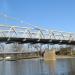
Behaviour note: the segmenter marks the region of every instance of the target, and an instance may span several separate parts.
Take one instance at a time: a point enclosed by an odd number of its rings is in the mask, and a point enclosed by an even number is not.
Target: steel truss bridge
[[[35,50],[37,51],[42,50],[40,51],[44,50],[43,51],[46,49],[47,51],[47,49],[49,50],[51,45],[57,45],[55,44],[62,45],[75,45],[75,33],[65,32],[59,31],[48,29],[44,29],[32,26],[33,27],[29,26],[31,27],[27,26],[29,27],[25,26],[26,27],[17,26],[10,26],[2,24],[0,24],[0,56],[3,52],[3,54],[5,53],[9,54],[7,53],[15,54],[27,52],[28,50],[35,51]],[[11,17],[12,16],[9,16],[3,13],[0,13],[0,18],[2,18],[8,20],[15,21],[22,24],[21,21]],[[24,22],[23,23],[24,25]]]
[[[37,51],[44,50],[42,51],[49,49],[47,50],[51,49],[49,47],[49,45],[57,45],[55,44],[64,45],[75,45],[75,35],[74,33],[70,33],[69,31],[69,33],[60,31],[51,30],[38,28],[39,27],[31,27],[33,28],[29,27],[26,27],[14,26],[0,25],[0,51],[1,55],[3,53],[13,53],[11,54],[18,53],[23,53],[29,50],[33,51],[31,50],[35,51],[36,48],[36,52]],[[27,49],[26,51],[24,50]],[[48,46],[45,46],[46,45]]]
[[[70,33],[58,31],[43,29],[35,27],[34,28],[24,27],[14,26],[10,26],[0,25],[0,42],[2,43],[3,42],[7,44],[12,43],[13,43],[17,42],[18,44],[29,43],[34,44],[38,43],[45,44],[64,44],[71,45],[75,45],[75,34],[74,33]]]

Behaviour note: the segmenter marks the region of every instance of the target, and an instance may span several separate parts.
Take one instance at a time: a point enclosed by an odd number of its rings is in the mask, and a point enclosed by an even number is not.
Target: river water
[[[4,61],[6,60],[0,61],[0,75],[75,75],[75,59],[59,59],[52,61],[46,61],[39,59],[25,59],[27,60],[22,59],[24,60],[10,61]]]

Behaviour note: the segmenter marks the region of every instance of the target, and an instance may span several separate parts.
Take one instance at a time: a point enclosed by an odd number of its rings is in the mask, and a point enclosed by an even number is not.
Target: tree
[[[58,51],[56,51],[56,55],[71,55],[72,49],[72,47],[71,46],[68,46],[64,47],[60,47],[60,50]]]

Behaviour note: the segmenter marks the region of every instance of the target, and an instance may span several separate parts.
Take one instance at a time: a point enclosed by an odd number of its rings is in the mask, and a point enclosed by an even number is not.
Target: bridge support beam
[[[55,49],[52,49],[48,51],[45,51],[44,56],[44,60],[56,60],[56,58]]]

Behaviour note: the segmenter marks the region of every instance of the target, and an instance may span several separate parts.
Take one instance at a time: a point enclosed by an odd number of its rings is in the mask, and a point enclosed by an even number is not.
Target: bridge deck
[[[33,44],[37,43],[48,44],[46,43],[55,44],[62,44],[75,45],[75,41],[64,40],[54,39],[44,39],[32,38],[22,38],[10,37],[11,38],[5,37],[0,37],[0,42],[6,42],[7,44],[10,43],[15,43],[13,42],[22,43],[20,44],[25,43],[33,43]]]

